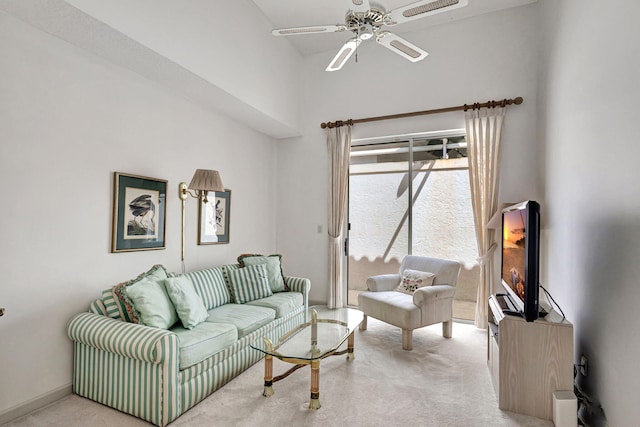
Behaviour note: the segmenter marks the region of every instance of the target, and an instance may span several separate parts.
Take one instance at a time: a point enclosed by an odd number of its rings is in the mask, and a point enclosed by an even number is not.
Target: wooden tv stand
[[[553,418],[553,401],[552,396],[554,391],[567,390],[573,391],[573,325],[554,312],[533,322],[527,322],[522,317],[504,314],[494,294],[489,298],[488,323],[488,358],[487,362],[500,409],[550,420]]]

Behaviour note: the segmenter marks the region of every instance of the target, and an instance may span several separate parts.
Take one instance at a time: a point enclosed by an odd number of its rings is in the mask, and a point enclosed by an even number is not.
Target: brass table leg
[[[265,364],[264,387],[263,396],[268,397],[272,396],[274,393],[272,383],[273,385],[273,357],[269,354],[265,354]],[[268,349],[272,351],[273,345],[268,338],[264,338],[264,341]]]
[[[319,376],[320,360],[316,359],[311,361],[311,391],[310,396],[309,409],[320,409],[321,405],[319,399]]]
[[[348,361],[352,361],[355,359],[354,350],[354,342],[355,344],[354,332],[351,332],[351,333],[348,338],[347,359]]]

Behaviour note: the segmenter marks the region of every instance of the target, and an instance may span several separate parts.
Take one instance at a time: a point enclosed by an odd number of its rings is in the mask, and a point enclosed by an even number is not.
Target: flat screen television
[[[536,201],[524,201],[524,202],[509,206],[502,210],[502,234],[503,238],[501,271],[502,275],[502,284],[515,312],[519,313],[529,322],[536,320],[540,316],[539,305],[539,266],[540,206]]]

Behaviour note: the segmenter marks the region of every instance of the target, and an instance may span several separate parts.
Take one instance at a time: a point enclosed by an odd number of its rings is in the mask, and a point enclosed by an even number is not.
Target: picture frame
[[[222,192],[216,192],[214,196],[210,198],[207,203],[200,203],[200,208],[198,211],[198,245],[221,244],[227,244],[230,240],[230,210],[231,190],[227,189]]]
[[[166,200],[167,180],[129,174],[114,172],[113,201],[112,240],[111,253],[150,250],[166,249],[165,235],[166,227]]]

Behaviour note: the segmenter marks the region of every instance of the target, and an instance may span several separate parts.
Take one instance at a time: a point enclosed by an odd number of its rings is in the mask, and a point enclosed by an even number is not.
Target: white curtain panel
[[[465,112],[470,181],[472,204],[479,255],[478,260],[480,267],[480,279],[477,292],[477,299],[474,322],[476,327],[487,329],[487,299],[492,291],[491,281],[493,264],[492,255],[496,247],[494,243],[494,230],[487,229],[486,225],[498,209],[499,171],[501,137],[506,108],[497,107],[474,110],[469,110]]]
[[[344,293],[342,259],[343,255],[342,246],[342,232],[346,209],[351,139],[351,126],[337,126],[328,130],[327,143],[330,159],[330,206],[328,230],[330,275],[328,308],[339,308],[344,306]]]

